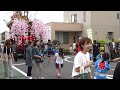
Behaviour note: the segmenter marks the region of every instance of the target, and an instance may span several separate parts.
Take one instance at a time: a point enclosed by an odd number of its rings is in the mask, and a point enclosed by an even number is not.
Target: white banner
[[[87,29],[87,34],[89,39],[90,38],[92,41],[93,42],[92,30],[93,29]]]
[[[44,41],[45,42],[47,43],[49,38],[51,41],[51,27],[50,26],[46,26],[47,28],[47,33],[46,31],[47,35],[47,39],[46,37]]]

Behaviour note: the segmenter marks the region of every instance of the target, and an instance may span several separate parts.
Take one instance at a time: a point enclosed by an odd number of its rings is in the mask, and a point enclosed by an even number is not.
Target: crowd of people
[[[77,44],[74,41],[73,45],[74,46],[70,45],[70,54],[75,56],[74,61],[72,73],[72,78],[75,79],[107,79],[107,71],[110,70],[111,66],[110,67],[110,62],[120,61],[120,59],[120,58],[112,58],[110,61],[110,55],[103,50],[100,51],[100,46],[95,39],[92,44],[92,42],[90,38],[84,37],[80,37]],[[56,68],[57,78],[60,78],[61,76],[61,68],[63,68],[64,64],[63,65],[64,59],[63,47],[62,49],[60,46],[61,45],[56,45],[56,46],[53,50],[51,40],[47,40],[49,41],[45,44],[44,43],[42,40],[35,40],[34,42],[30,41],[28,41],[28,42],[25,49],[25,57],[26,66],[28,67],[27,72],[27,76],[32,79],[41,79],[43,78],[41,74],[42,64],[44,61],[44,52],[43,52],[46,48],[48,64],[51,60],[50,60],[51,55],[54,55],[54,64]],[[4,72],[4,78],[8,79],[12,79],[13,78],[13,74],[12,65],[14,60],[15,60],[14,56],[14,52],[15,48],[14,49],[13,42],[9,39],[5,42],[3,50],[3,52],[1,48],[0,51],[0,52],[4,54],[0,57],[3,58]],[[113,77],[113,79],[120,79],[120,74],[119,70],[120,66],[120,62],[116,65],[116,66]],[[91,68],[92,64],[95,68],[94,75],[92,75]],[[109,48],[112,48],[111,45],[113,45],[113,50],[114,48],[115,50],[115,45],[114,43],[110,43],[108,47]],[[113,52],[111,49],[110,50],[110,52]],[[38,74],[37,72],[39,72],[39,76]],[[4,59],[3,57],[4,55]]]
[[[52,45],[51,40],[47,40],[49,41],[47,43],[43,43],[43,41],[41,40],[35,40],[34,42],[30,41],[28,41],[26,45],[25,49],[24,53],[25,52],[24,58],[26,63],[27,68],[28,66],[27,72],[27,76],[30,78],[37,79],[41,79],[43,78],[41,74],[42,64],[44,61],[45,60],[44,55],[44,50],[46,51],[47,55],[48,58],[47,59],[49,64],[51,55],[54,55],[54,64],[56,68],[57,76],[58,78],[62,77],[60,75],[60,70],[63,66],[63,61],[64,57],[63,50],[59,45],[55,45],[57,46],[53,49]],[[11,39],[7,39],[3,47],[3,51],[1,48],[1,59],[3,60],[4,68],[4,78],[8,79],[12,79],[13,77],[13,71],[12,69],[13,61],[17,61],[18,57],[16,59],[14,53],[14,52],[18,52],[15,50],[17,50],[15,46],[16,46],[16,42],[13,46],[13,41]],[[39,71],[39,76],[38,74]]]

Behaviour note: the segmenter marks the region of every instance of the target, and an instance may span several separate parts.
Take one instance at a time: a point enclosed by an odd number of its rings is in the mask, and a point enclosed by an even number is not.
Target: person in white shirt
[[[56,53],[54,58],[55,62],[54,60],[57,72],[57,77],[60,78],[60,69],[63,68],[63,61],[64,57],[63,50],[62,48],[59,48],[59,53]]]
[[[69,49],[71,56],[73,51],[72,45],[70,45]]]
[[[76,43],[74,41],[73,46],[73,50],[77,49],[76,48]]]
[[[84,70],[84,72],[87,76],[86,80],[87,79],[92,79],[91,71],[90,67],[93,63],[93,61],[90,61],[89,53],[88,53],[90,50],[92,46],[92,42],[91,39],[90,39],[86,37],[82,37],[80,41],[81,44],[80,45],[81,51],[77,53],[77,54],[74,59],[74,63],[72,73],[72,77],[75,79],[79,79],[80,78],[79,75],[81,72],[80,71],[82,67]]]

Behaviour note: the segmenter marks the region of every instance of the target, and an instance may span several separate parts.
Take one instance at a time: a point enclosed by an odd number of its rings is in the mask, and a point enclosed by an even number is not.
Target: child
[[[105,53],[104,50],[102,50],[99,52],[101,53],[96,56],[96,60],[101,59],[102,55]]]
[[[110,65],[108,59],[109,61],[109,55],[105,53],[102,55],[102,58],[99,58],[95,63],[95,69],[96,69],[94,78],[97,79],[106,79],[107,76],[106,73],[110,68]]]
[[[45,61],[43,61],[44,55],[41,49],[40,48],[39,56],[41,56],[41,57],[40,61],[43,62]]]
[[[59,50],[59,53],[56,53],[54,58],[55,62],[56,69],[58,74],[57,75],[58,78],[60,78],[60,69],[63,68],[63,58],[64,60],[63,49],[61,47]]]

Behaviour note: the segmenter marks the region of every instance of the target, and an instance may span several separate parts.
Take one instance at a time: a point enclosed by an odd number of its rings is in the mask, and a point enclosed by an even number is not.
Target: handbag
[[[2,57],[1,57],[3,61],[7,62],[8,60],[7,49],[7,45],[6,47],[6,53],[2,53]]]
[[[78,79],[89,79],[89,74],[84,72],[84,67],[80,67],[80,74],[78,75]]]

